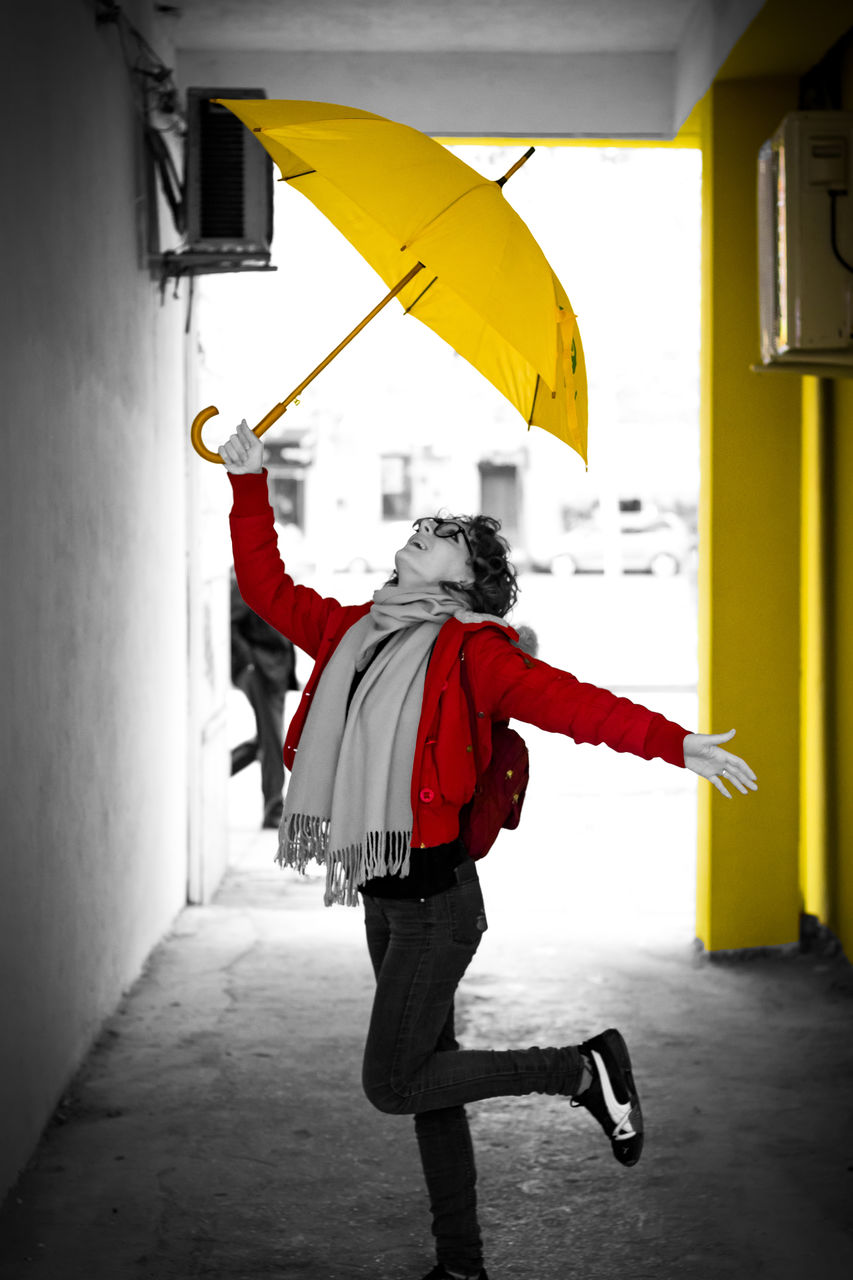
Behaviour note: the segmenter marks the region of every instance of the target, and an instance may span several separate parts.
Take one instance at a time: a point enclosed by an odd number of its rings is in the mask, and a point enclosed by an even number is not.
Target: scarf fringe
[[[300,814],[286,814],[281,826],[276,860],[279,865],[293,868],[304,874],[307,864],[312,860],[326,867],[325,905],[341,904],[351,906],[358,906],[358,887],[368,879],[389,875],[408,876],[410,869],[411,831],[368,831],[360,842],[328,852],[330,819]]]

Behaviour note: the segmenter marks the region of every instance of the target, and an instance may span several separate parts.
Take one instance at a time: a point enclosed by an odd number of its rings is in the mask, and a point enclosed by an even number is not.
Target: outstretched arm
[[[719,735],[691,733],[685,737],[683,744],[685,767],[706,778],[726,797],[731,798],[731,794],[724,785],[723,778],[743,794],[757,790],[757,776],[743,759],[723,749],[719,744],[729,741],[737,731],[733,729]]]
[[[564,733],[582,743],[604,743],[616,751],[629,752],[646,759],[661,758],[674,765],[683,766],[707,778],[724,795],[731,798],[722,778],[744,794],[757,789],[755,773],[743,760],[718,745],[733,738],[735,731],[720,735],[697,734],[640,705],[597,686],[581,683],[573,675],[523,654],[494,628],[485,628],[472,636],[465,647],[471,659],[469,670],[478,704],[493,720],[513,718],[532,723],[545,730]]]
[[[649,760],[659,757],[676,766],[684,767],[683,742],[688,730],[654,711],[601,687],[579,681],[574,675],[523,653],[495,628],[487,627],[472,634],[466,643],[472,687],[477,698],[477,710],[493,721],[514,718],[548,731],[565,734],[579,743],[604,744],[619,752],[627,752]]]

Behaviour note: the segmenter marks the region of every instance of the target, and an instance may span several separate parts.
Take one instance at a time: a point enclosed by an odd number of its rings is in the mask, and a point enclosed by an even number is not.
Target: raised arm
[[[333,613],[341,609],[339,602],[304,586],[297,586],[287,572],[279,554],[273,511],[269,501],[266,472],[263,467],[263,445],[244,420],[219,451],[228,472],[234,495],[230,524],[235,568],[240,594],[247,605],[263,619],[314,658],[324,631]]]

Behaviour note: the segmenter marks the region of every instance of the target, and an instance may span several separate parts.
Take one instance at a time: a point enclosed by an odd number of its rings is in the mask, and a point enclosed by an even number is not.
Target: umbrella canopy
[[[414,268],[423,267],[396,295],[406,311],[433,330],[481,373],[514,405],[528,425],[537,425],[564,441],[586,461],[587,425],[587,387],[583,351],[575,315],[564,290],[528,227],[503,197],[503,181],[489,181],[434,140],[412,128],[365,111],[333,104],[302,101],[219,100],[252,130],[278,166],[282,179],[303,193],[334,224],[389,286],[395,286]]]

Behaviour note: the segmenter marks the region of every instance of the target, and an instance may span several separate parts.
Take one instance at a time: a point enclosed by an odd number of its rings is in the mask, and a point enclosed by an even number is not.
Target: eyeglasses
[[[428,523],[432,528],[428,531],[440,538],[450,538],[458,542],[458,538],[461,536],[467,549],[469,557],[473,556],[472,547],[464,527],[458,520],[429,517],[421,517],[414,521],[413,528],[416,533],[420,532],[421,526]]]

